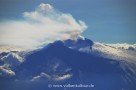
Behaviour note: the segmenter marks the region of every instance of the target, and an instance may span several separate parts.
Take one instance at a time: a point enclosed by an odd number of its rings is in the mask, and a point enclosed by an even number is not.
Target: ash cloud
[[[3,45],[20,47],[27,50],[30,49],[34,49],[43,45],[47,44],[56,40],[57,40],[76,39],[87,27],[87,26],[83,21],[79,20],[78,21],[73,18],[71,14],[63,13],[55,9],[52,5],[48,4],[41,3],[34,11],[28,12],[24,12],[23,15],[24,19],[22,20],[9,20],[4,22],[0,22],[0,45]]]

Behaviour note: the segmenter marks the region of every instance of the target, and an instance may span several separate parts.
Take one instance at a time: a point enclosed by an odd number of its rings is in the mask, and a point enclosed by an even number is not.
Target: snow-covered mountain
[[[85,38],[79,38],[75,40],[56,41],[47,45],[40,49],[29,52],[12,52],[4,53],[4,52],[0,54],[0,85],[4,84],[3,85],[3,89],[2,90],[12,89],[16,90],[21,89],[23,90],[30,89],[36,90],[40,88],[41,90],[45,90],[49,89],[48,84],[85,84],[85,85],[89,84],[93,84],[95,86],[92,88],[87,88],[84,90],[135,90],[136,88],[136,51],[132,49],[116,48],[115,46],[107,44],[97,43]],[[51,88],[54,90],[82,90],[85,88],[66,88],[62,87],[64,88]],[[8,85],[8,87],[5,86]]]

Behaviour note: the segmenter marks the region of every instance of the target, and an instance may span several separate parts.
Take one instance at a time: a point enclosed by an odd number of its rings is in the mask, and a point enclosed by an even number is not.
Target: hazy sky
[[[135,43],[136,41],[136,0],[0,0],[0,22],[2,22],[4,20],[9,20],[23,19],[22,14],[23,12],[30,11],[34,10],[40,3],[48,3],[52,5],[61,12],[68,13],[72,14],[75,19],[79,20],[79,19],[83,21],[87,24],[88,28],[83,34],[83,36],[84,36],[91,39],[95,41],[109,43]]]

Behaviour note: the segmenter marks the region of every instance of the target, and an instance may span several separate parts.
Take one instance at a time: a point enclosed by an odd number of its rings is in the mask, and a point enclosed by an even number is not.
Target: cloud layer
[[[87,28],[87,26],[84,22],[80,20],[76,21],[72,16],[71,14],[66,14],[56,10],[54,7],[49,4],[47,4],[41,3],[34,11],[30,12],[23,12],[24,20],[11,20],[3,22],[0,23],[0,45],[4,45],[20,47],[26,49],[31,49],[36,48],[44,44],[47,44],[56,40],[75,39]]]
[[[115,48],[119,49],[132,50],[136,50],[136,44],[132,44],[122,43],[123,44],[118,43],[116,44],[106,44],[109,45]]]

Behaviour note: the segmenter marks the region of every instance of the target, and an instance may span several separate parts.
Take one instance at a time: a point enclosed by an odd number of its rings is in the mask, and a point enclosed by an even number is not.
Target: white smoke
[[[53,7],[49,4],[46,4],[42,3],[34,10],[36,11],[28,12],[23,12],[24,20],[11,20],[3,22],[0,23],[0,45],[14,46],[19,47],[26,49],[29,49],[36,48],[44,44],[47,44],[56,40],[75,39],[87,28],[86,24],[82,21],[77,21],[73,18],[71,14],[66,14],[58,11]]]

